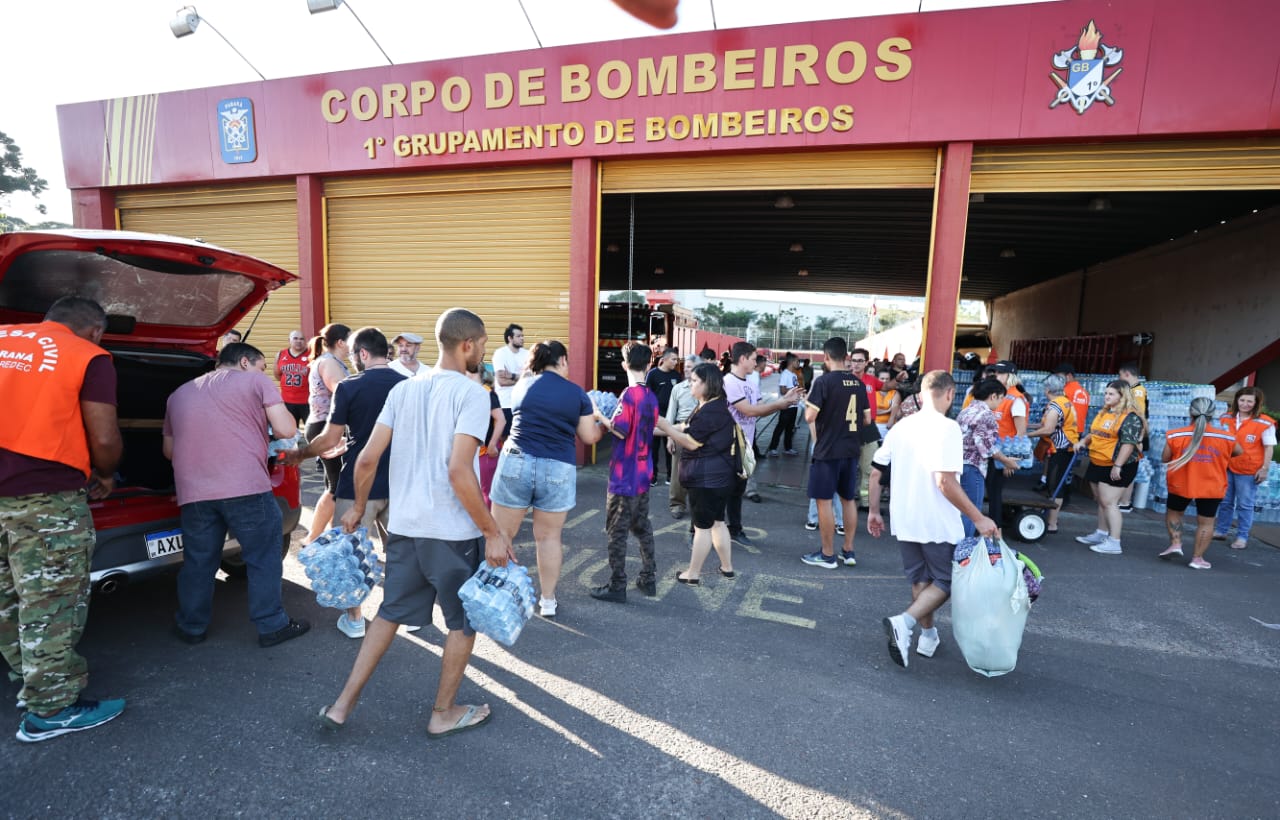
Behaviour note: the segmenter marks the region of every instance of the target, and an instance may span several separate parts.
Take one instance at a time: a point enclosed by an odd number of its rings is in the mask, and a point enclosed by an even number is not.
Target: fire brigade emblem
[[[1110,106],[1116,103],[1111,94],[1111,86],[1124,68],[1118,67],[1111,71],[1123,58],[1123,50],[1109,46],[1102,42],[1102,34],[1096,29],[1094,21],[1090,20],[1087,26],[1082,29],[1078,44],[1057,53],[1053,56],[1052,63],[1055,69],[1066,71],[1065,78],[1056,71],[1050,73],[1050,78],[1058,87],[1058,94],[1049,104],[1050,109],[1067,102],[1078,114],[1083,114],[1098,100]]]
[[[256,143],[254,129],[253,104],[248,97],[221,100],[217,108],[222,158],[225,162],[232,164],[253,162],[256,158]]]

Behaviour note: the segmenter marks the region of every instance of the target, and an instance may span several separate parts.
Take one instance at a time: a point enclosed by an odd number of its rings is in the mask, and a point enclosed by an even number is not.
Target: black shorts
[[[401,536],[391,533],[385,545],[386,565],[383,602],[378,613],[379,617],[396,624],[427,627],[432,621],[432,606],[438,602],[450,631],[462,630],[467,635],[474,635],[458,594],[461,587],[477,570],[483,557],[485,543],[483,538],[455,541]]]
[[[292,403],[286,402],[285,405],[289,412],[295,419],[300,428],[305,426],[306,419],[308,418],[310,411],[309,404],[305,402],[301,403]]]
[[[697,529],[710,529],[718,522],[725,521],[727,503],[734,488],[730,486],[714,488],[694,487],[686,487],[691,513],[692,525]]]
[[[320,458],[325,478],[325,490],[331,493],[335,493],[341,469],[341,456],[331,458]],[[305,435],[309,442],[321,434],[326,426],[326,422],[316,422],[306,426]]]
[[[832,499],[838,494],[842,499],[851,501],[858,499],[859,471],[859,462],[857,458],[843,459],[817,460],[811,461],[808,484],[808,496],[813,499]]]
[[[1055,491],[1061,481],[1062,485],[1062,491],[1053,497],[1063,499],[1064,505],[1070,503],[1072,476],[1066,475],[1066,471],[1071,462],[1073,455],[1072,451],[1063,449],[1055,452],[1049,457],[1047,467],[1047,484],[1050,491]]]
[[[1204,518],[1215,518],[1223,498],[1198,498],[1192,499],[1169,493],[1167,501],[1167,510],[1180,513],[1184,513],[1193,500],[1195,504],[1197,517]]]
[[[1119,480],[1111,480],[1112,465],[1099,465],[1091,463],[1087,469],[1085,476],[1086,480],[1091,483],[1105,484],[1116,488],[1126,488],[1132,484],[1137,474],[1138,466],[1137,461],[1130,461],[1121,467],[1121,475]]]

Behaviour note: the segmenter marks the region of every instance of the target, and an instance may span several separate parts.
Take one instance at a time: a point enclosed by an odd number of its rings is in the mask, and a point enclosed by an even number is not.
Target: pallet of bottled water
[[[382,582],[384,575],[384,564],[377,554],[365,527],[360,527],[352,533],[344,533],[339,527],[328,530],[301,550],[298,557],[317,597],[317,604],[326,607],[344,609],[358,606],[375,586]]]

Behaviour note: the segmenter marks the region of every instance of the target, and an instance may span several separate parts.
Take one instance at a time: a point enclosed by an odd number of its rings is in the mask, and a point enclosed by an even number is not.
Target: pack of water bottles
[[[616,410],[618,403],[618,398],[611,393],[597,390],[593,390],[586,393],[594,405],[606,418],[611,418]]]
[[[363,526],[352,533],[345,533],[339,528],[329,529],[300,551],[298,558],[303,565],[321,606],[340,609],[346,609],[359,605],[374,587],[382,582],[385,568]]]
[[[526,568],[510,561],[506,566],[498,567],[482,564],[475,574],[460,588],[459,593],[467,618],[473,629],[507,646],[513,645],[534,611],[534,588]]]
[[[1029,437],[1023,436],[1001,437],[999,444],[1001,452],[1006,456],[1018,460],[1020,469],[1030,469],[1035,466],[1034,451],[1034,443]]]
[[[302,442],[302,437],[299,432],[292,437],[283,439],[274,439],[270,441],[267,447],[267,452],[268,458],[273,457],[286,450],[298,449]]]

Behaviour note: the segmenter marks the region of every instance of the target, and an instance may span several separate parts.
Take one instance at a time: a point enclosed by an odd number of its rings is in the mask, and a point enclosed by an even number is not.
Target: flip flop
[[[681,577],[678,571],[675,579],[680,583],[689,586],[696,586],[700,585],[700,579],[698,578],[690,579]]]
[[[726,571],[721,568],[720,573],[724,578],[728,579],[732,579],[736,578],[736,571]]]
[[[476,705],[470,705],[464,714],[452,728],[443,732],[433,733],[429,731],[426,733],[429,739],[438,739],[480,727],[487,723],[492,717],[492,711],[479,720],[473,720],[480,707]]]
[[[327,713],[329,706],[324,706],[318,711],[317,719],[321,727],[330,731],[339,731],[346,725],[332,719]]]

